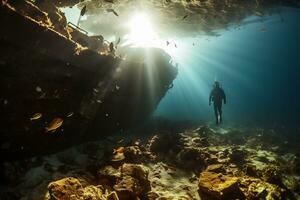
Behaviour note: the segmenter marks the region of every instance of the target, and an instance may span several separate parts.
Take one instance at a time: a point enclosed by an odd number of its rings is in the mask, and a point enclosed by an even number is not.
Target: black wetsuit
[[[211,91],[209,99],[209,103],[210,105],[212,100],[214,103],[214,109],[216,120],[216,124],[218,124],[222,122],[222,101],[223,99],[225,105],[226,103],[226,97],[224,92],[222,88],[218,87],[213,87],[215,88]]]

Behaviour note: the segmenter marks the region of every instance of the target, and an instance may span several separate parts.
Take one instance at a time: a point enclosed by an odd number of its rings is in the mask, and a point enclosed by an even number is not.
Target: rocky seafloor
[[[258,128],[219,128],[203,125],[198,128],[188,129],[179,133],[173,133],[166,131],[158,131],[148,135],[121,133],[103,140],[86,143],[55,154],[18,161],[4,163],[1,170],[4,180],[1,185],[0,193],[1,199],[28,199],[66,200],[73,199],[100,200],[109,199],[113,200],[120,199],[158,199],[162,200],[173,199],[183,200],[204,199],[300,199],[300,148],[296,141],[291,140],[279,130]]]

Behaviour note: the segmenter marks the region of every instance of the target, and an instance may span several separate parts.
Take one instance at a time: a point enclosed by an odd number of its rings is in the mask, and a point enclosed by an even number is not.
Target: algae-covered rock
[[[257,178],[247,177],[243,177],[241,178],[240,179],[240,187],[247,199],[262,199],[271,200],[280,199],[284,199],[284,194],[285,190],[281,188],[276,185],[265,182]]]
[[[222,173],[218,173],[205,171],[200,174],[199,183],[199,192],[207,195],[212,197],[216,199],[235,199],[240,198],[240,199],[244,198],[242,193],[238,186],[238,184],[239,178],[221,174]]]
[[[54,200],[58,199],[60,200],[85,199],[96,200],[101,199],[103,192],[100,188],[91,185],[85,186],[83,186],[81,182],[77,179],[72,177],[68,177],[54,182],[52,182],[48,185],[49,197],[45,199]]]

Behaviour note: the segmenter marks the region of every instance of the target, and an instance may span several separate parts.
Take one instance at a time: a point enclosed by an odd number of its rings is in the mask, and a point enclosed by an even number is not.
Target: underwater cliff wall
[[[70,38],[68,34],[62,34],[56,28],[43,23],[49,19],[45,18],[38,22],[36,16],[43,16],[43,12],[30,3],[25,4],[26,12],[2,1],[0,8],[0,22],[3,26],[0,31],[0,108],[1,126],[0,137],[1,147],[0,154],[2,159],[15,159],[30,156],[55,152],[75,144],[94,139],[100,138],[121,130],[127,130],[150,115],[166,92],[177,73],[177,69],[172,66],[166,56],[152,66],[153,71],[149,71],[143,62],[129,61],[109,55],[101,55],[94,51],[82,47]],[[156,48],[148,51],[158,52],[157,59],[161,53]],[[149,77],[155,77],[154,84],[150,84]]]

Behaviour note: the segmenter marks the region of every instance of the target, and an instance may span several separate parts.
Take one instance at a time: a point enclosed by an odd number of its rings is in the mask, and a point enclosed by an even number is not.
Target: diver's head
[[[214,82],[214,87],[217,88],[219,88],[220,87],[220,83],[217,81]]]

